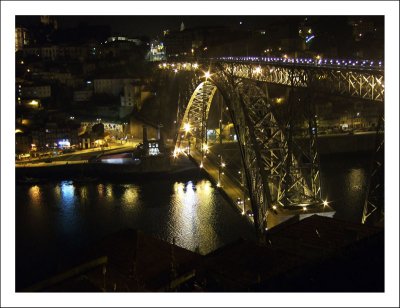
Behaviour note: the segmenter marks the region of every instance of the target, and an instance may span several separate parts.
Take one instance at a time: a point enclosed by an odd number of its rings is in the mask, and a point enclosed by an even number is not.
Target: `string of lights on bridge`
[[[231,62],[241,62],[268,63],[277,64],[275,63],[284,64],[288,64],[309,65],[311,64],[323,67],[359,67],[366,68],[383,69],[383,61],[363,60],[353,60],[331,59],[323,59],[318,56],[315,58],[299,58],[277,57],[246,57],[222,57],[211,59],[210,60],[224,61]]]
[[[332,68],[352,68],[372,70],[383,70],[384,66],[383,61],[365,60],[351,60],[329,59],[323,59],[319,57],[313,58],[299,58],[277,57],[220,57],[218,58],[202,59],[204,60],[224,62],[254,63],[257,64],[266,63],[284,65],[312,66]],[[174,67],[174,64],[163,63],[158,66],[161,68],[165,68],[170,66]],[[191,68],[198,68],[198,63],[191,65]],[[186,68],[186,64],[184,64],[182,68]]]

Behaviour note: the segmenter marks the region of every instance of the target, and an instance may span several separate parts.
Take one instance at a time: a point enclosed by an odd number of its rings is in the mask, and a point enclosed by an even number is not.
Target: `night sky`
[[[175,30],[179,29],[182,21],[186,28],[205,26],[232,26],[243,27],[247,29],[261,29],[269,24],[282,21],[286,22],[298,20],[300,17],[276,16],[54,16],[57,18],[60,28],[68,28],[76,26],[81,23],[85,23],[89,25],[111,25],[111,31],[115,34],[120,34],[130,36],[146,35],[152,37],[159,35],[166,29]],[[39,19],[35,16],[16,16],[17,24],[21,24],[28,25],[33,23]]]

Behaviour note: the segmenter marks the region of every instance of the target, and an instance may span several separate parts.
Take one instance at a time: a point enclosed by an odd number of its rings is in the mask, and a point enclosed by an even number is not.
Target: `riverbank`
[[[187,173],[192,171],[196,167],[188,161],[182,161],[171,165],[170,158],[166,156],[161,157],[149,157],[143,158],[139,164],[111,164],[96,162],[91,163],[86,161],[72,162],[60,162],[48,164],[44,163],[26,166],[20,165],[16,166],[16,177],[17,181],[22,181],[32,179],[52,179],[56,180],[65,179],[74,179],[89,180],[92,178],[111,179],[118,178],[132,178],[155,177],[167,177],[173,174]]]

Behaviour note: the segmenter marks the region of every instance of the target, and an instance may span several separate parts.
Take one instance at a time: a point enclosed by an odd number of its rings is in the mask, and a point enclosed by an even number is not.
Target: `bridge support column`
[[[370,173],[366,191],[364,206],[362,217],[362,224],[372,224],[380,222],[384,215],[384,118],[382,113],[379,120],[376,132],[375,151],[373,155],[370,169]]]

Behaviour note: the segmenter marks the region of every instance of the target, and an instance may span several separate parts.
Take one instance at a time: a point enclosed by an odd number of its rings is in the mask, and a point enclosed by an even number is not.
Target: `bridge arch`
[[[317,204],[322,204],[320,187],[311,179],[307,179],[295,155],[289,151],[285,129],[276,119],[273,107],[268,100],[262,85],[243,80],[233,86],[229,84],[224,76],[216,76],[209,80],[202,81],[197,78],[198,85],[187,103],[177,136],[174,156],[185,150],[190,151],[192,145],[191,140],[195,141],[197,150],[201,152],[201,156],[203,160],[203,152],[207,151],[207,144],[205,144],[207,129],[207,123],[212,102],[217,91],[221,94],[227,107],[237,135],[247,188],[254,217],[255,226],[258,234],[262,234],[267,225],[267,219],[269,211],[275,211],[278,207],[309,206]],[[189,140],[188,144],[184,147],[185,140]]]

